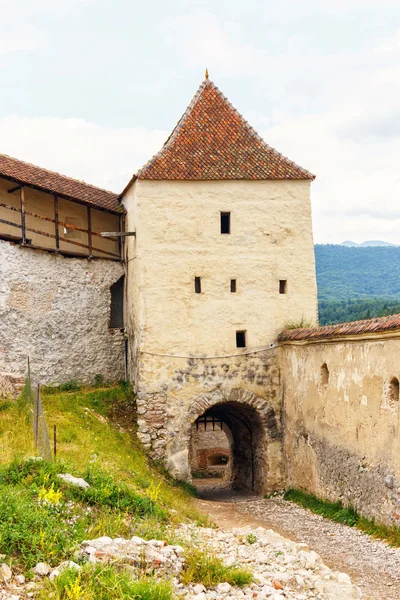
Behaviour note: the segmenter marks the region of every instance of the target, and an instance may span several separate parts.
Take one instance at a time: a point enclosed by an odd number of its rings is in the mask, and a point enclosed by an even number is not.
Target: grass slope
[[[50,463],[27,458],[36,456],[30,420],[31,407],[20,402],[0,401],[0,553],[13,560],[16,568],[24,569],[32,567],[37,561],[46,560],[54,564],[68,557],[73,547],[85,538],[103,535],[118,536],[139,535],[148,539],[156,537],[166,538],[168,527],[185,520],[204,520],[193,507],[189,491],[175,482],[162,470],[149,461],[135,435],[135,402],[129,386],[122,385],[113,387],[80,389],[73,391],[43,390],[43,400],[49,431],[56,423],[58,435],[57,461]],[[61,471],[84,477],[91,485],[87,490],[66,485],[57,476]]]

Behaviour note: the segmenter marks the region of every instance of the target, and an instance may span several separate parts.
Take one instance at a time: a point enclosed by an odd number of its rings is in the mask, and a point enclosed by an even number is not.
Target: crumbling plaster
[[[67,258],[42,251],[25,248],[0,240],[0,394],[12,394],[21,383],[27,372],[27,359],[29,355],[33,379],[43,384],[58,384],[74,379],[84,383],[91,383],[96,374],[101,374],[106,379],[117,381],[124,378],[124,345],[123,334],[119,331],[109,332],[110,286],[123,275],[123,267],[120,263],[103,259]]]
[[[389,524],[400,524],[400,464],[399,403],[389,399],[389,385],[391,378],[400,376],[398,357],[400,349],[400,337],[393,339],[378,336],[374,337],[301,344],[283,344],[282,349],[282,373],[284,388],[284,447],[287,466],[288,485],[306,490],[319,496],[353,505],[363,514]],[[325,362],[329,371],[329,382],[324,385],[321,380],[321,367]]]

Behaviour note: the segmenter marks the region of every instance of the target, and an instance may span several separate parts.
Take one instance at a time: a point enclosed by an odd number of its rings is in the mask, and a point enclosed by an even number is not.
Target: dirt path
[[[294,541],[307,543],[312,550],[316,551],[330,568],[348,573],[352,579],[362,590],[364,600],[400,600],[400,549],[391,548],[384,543],[347,526],[332,522],[280,498],[263,499],[252,496],[244,496],[218,486],[210,486],[210,482],[202,480],[197,483],[201,498],[197,502],[198,508],[205,513],[222,528],[227,529],[249,525],[253,527],[261,526],[273,530]]]

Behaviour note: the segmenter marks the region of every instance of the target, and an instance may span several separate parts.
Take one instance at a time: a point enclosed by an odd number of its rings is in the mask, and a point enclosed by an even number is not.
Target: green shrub
[[[84,512],[78,507],[63,504],[39,503],[30,490],[19,489],[12,486],[0,487],[0,554],[11,556],[16,563],[29,569],[38,562],[45,561],[55,564],[67,558],[75,545],[85,537],[88,520]]]
[[[171,583],[167,581],[157,581],[151,578],[144,578],[133,580],[128,573],[109,566],[93,565],[86,565],[79,571],[72,569],[66,570],[51,583],[48,579],[38,597],[42,600],[168,600],[173,600],[173,591]]]
[[[246,537],[248,543],[251,545],[256,543],[257,541],[257,536],[255,534],[251,533],[249,535],[248,533],[247,539]]]
[[[233,566],[226,566],[220,558],[216,557],[213,553],[191,547],[185,554],[185,566],[181,574],[181,579],[183,584],[194,583],[201,583],[207,587],[211,587],[223,582],[227,582],[232,585],[241,586],[247,585],[253,581],[253,576],[250,571]]]

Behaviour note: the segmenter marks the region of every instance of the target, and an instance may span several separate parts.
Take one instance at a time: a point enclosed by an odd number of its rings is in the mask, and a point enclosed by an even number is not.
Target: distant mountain
[[[382,246],[315,245],[315,251],[320,323],[324,324],[349,321],[396,313],[400,313],[400,246],[389,245]]]
[[[366,241],[360,244],[357,243],[352,241],[347,240],[347,241],[342,242],[341,246],[350,247],[397,247],[397,245],[388,242],[376,240]]]
[[[340,301],[358,298],[381,298],[400,299],[400,246],[383,246],[348,247],[341,245],[319,245],[315,246],[316,267],[319,299]]]

